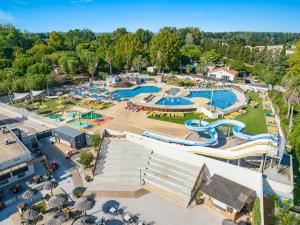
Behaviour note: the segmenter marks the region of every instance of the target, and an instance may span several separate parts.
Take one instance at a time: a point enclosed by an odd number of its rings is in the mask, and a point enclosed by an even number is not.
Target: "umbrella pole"
[[[53,196],[53,193],[51,188],[51,196]]]

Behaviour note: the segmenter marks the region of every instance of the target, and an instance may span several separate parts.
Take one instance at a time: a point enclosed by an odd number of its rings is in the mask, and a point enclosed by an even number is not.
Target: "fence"
[[[56,124],[52,121],[49,119],[31,112],[27,111],[28,110],[23,110],[19,108],[0,102],[0,108],[2,108],[7,111],[14,112],[12,113],[18,114],[22,117],[29,118],[36,120],[47,125],[48,125],[52,126],[57,127],[57,124]]]

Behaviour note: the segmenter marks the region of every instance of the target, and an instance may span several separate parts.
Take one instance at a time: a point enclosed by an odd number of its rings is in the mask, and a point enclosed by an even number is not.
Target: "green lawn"
[[[59,103],[56,103],[60,100],[56,99],[44,99],[43,104],[42,101],[39,101],[39,106],[43,105],[42,104],[47,106],[48,107],[37,109],[38,110],[33,110],[30,112],[34,112],[41,115],[45,115],[45,116],[51,113],[56,111],[60,111],[59,107]],[[26,103],[25,101],[21,101],[23,102],[19,102],[12,104],[12,105],[19,108],[24,108],[29,106],[33,106],[35,104],[31,104],[30,101]],[[76,102],[72,100],[67,100],[66,102],[62,101],[62,104],[66,106],[75,105],[76,105]]]
[[[250,93],[246,93],[246,96],[251,99],[255,101],[259,102],[259,104],[257,108],[253,108],[252,106],[248,105],[246,108],[247,113],[244,114],[237,118],[236,119],[245,123],[246,124],[246,128],[245,128],[247,133],[254,134],[266,133],[267,132],[267,128],[265,118],[264,116],[265,112],[263,109],[262,103],[260,98],[259,95],[254,92],[248,92]],[[182,124],[187,120],[192,119],[200,119],[200,118],[199,114],[195,113],[186,113],[184,117],[182,118],[171,117],[165,116],[157,117],[153,116],[149,116],[149,118],[153,119]],[[208,120],[208,122],[214,121],[212,120]]]
[[[253,100],[259,103],[257,107],[253,108],[251,105],[247,105],[246,108],[247,113],[244,114],[236,118],[238,120],[245,123],[246,125],[245,131],[250,134],[255,134],[266,133],[267,131],[266,121],[264,115],[266,112],[263,108],[262,102],[261,99],[257,93],[253,92],[249,92],[245,94],[249,99]]]

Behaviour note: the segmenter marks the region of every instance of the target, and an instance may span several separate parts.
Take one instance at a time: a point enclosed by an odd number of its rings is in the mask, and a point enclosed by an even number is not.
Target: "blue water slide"
[[[279,140],[276,136],[269,134],[249,135],[242,132],[246,126],[245,124],[239,121],[235,120],[219,120],[209,123],[205,121],[201,120],[197,120],[189,120],[185,121],[185,127],[190,130],[198,133],[199,136],[201,136],[201,132],[209,132],[210,139],[204,142],[195,141],[182,139],[168,136],[152,132],[146,131],[142,135],[148,137],[155,139],[167,142],[190,146],[211,146],[215,144],[218,139],[218,134],[216,128],[220,126],[232,126],[233,133],[237,138],[242,139],[248,141],[252,141],[260,139],[268,139],[276,142]]]
[[[189,120],[185,121],[185,127],[190,130],[197,132],[202,132],[217,128],[217,127],[222,126],[232,126],[233,134],[237,137],[244,140],[249,141],[251,141],[261,139],[269,139],[274,141],[278,141],[278,139],[275,135],[264,133],[266,134],[251,135],[243,133],[243,131],[246,126],[243,122],[235,120],[217,120],[213,122],[209,123],[205,121],[199,120]]]

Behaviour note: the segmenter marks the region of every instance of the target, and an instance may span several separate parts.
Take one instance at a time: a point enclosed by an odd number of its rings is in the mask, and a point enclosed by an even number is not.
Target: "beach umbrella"
[[[26,199],[31,201],[32,204],[33,202],[33,198],[37,193],[38,192],[34,189],[29,189],[23,193],[22,196],[23,199]]]
[[[48,202],[48,206],[51,208],[55,208],[63,206],[66,201],[68,200],[68,196],[66,194],[62,194],[62,193],[51,197]]]
[[[95,206],[95,202],[94,195],[87,195],[89,196],[85,196],[76,203],[75,208],[79,211],[84,212],[86,215],[86,211],[91,209]]]
[[[96,225],[96,223],[94,221],[87,217],[82,217],[74,221],[73,225]]]
[[[236,225],[236,223],[232,220],[228,219],[224,219],[222,222],[222,225]]]
[[[61,224],[64,223],[59,220],[55,218],[50,218],[50,219],[46,221],[45,225],[63,225]]]
[[[39,212],[36,210],[32,208],[27,209],[23,214],[23,218],[26,220],[33,221],[39,216]]]
[[[58,211],[54,213],[46,223],[46,225],[60,225],[64,222],[67,221],[68,217],[62,212]]]
[[[58,185],[59,184],[55,181],[49,181],[45,183],[43,187],[45,191],[46,190],[50,190],[51,192],[51,196],[53,196],[53,194],[52,190],[56,188]]]

